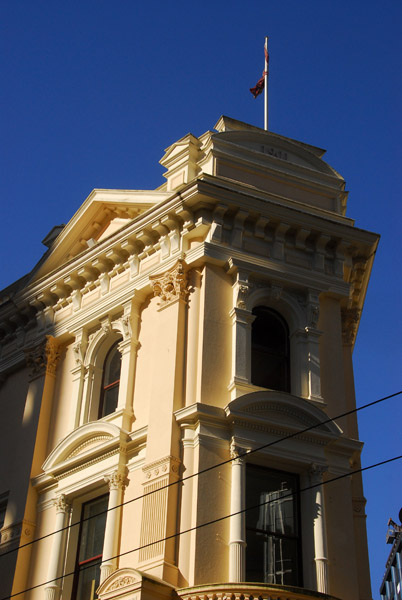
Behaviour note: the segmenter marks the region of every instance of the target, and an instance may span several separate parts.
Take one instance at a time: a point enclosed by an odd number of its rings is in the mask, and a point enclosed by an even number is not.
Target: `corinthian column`
[[[52,551],[49,558],[49,562],[48,575],[47,579],[49,583],[45,588],[45,594],[46,600],[59,600],[61,592],[61,580],[65,554],[66,546],[66,532],[65,528],[67,524],[67,519],[70,507],[63,493],[55,499],[56,515],[55,532],[53,539]]]
[[[120,536],[121,518],[121,506],[123,499],[123,493],[128,481],[124,475],[116,471],[104,478],[109,486],[109,498],[104,540],[102,558],[100,581],[101,584],[110,574],[116,570],[117,566],[117,560],[116,556],[118,552],[118,544]]]
[[[327,565],[328,560],[327,555],[326,533],[325,524],[324,501],[322,486],[323,473],[327,470],[325,467],[313,464],[310,469],[310,480],[313,487],[312,491],[313,495],[314,533],[314,542],[316,575],[317,585],[317,591],[324,593],[329,593]]]
[[[230,451],[232,459],[231,498],[231,506],[230,511],[233,516],[230,519],[229,563],[229,581],[232,583],[240,582],[245,580],[245,550],[246,546],[245,535],[245,513],[239,511],[244,511],[245,507],[245,459],[239,455],[244,454],[244,450],[236,446],[233,439],[232,441]]]

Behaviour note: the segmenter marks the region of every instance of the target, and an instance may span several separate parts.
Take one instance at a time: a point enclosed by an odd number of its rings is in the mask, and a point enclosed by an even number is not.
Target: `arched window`
[[[118,342],[116,342],[110,349],[106,356],[104,363],[102,379],[102,384],[99,407],[99,413],[98,418],[101,418],[114,412],[117,406],[120,380],[121,360],[121,355],[118,348]]]
[[[253,309],[253,314],[256,317],[252,325],[251,382],[255,385],[279,391],[290,392],[290,364],[289,341],[289,332],[287,324],[283,318],[275,311],[265,306],[260,306]]]

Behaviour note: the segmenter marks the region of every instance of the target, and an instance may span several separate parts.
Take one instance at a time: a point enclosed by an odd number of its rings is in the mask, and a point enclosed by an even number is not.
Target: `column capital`
[[[123,490],[128,486],[129,481],[125,474],[119,473],[118,471],[114,471],[108,475],[104,476],[104,480],[108,485],[110,490],[119,490],[117,489]]]
[[[179,259],[173,267],[164,273],[150,276],[150,281],[153,288],[154,296],[158,296],[160,299],[160,309],[165,307],[178,300],[186,301],[189,293],[188,284],[188,276],[185,268],[186,266],[183,259]]]
[[[322,484],[323,478],[324,473],[328,471],[328,467],[325,465],[321,465],[314,463],[312,463],[309,468],[309,474],[312,486],[313,485],[315,485]]]
[[[48,374],[55,375],[58,363],[61,355],[60,344],[53,336],[47,335],[44,339],[39,342],[36,346],[24,349],[26,362],[29,369],[29,376],[30,380]]]
[[[68,502],[65,494],[61,494],[55,498],[54,501],[54,505],[56,508],[56,513],[68,513],[70,509],[70,505]]]
[[[248,450],[242,447],[237,444],[234,438],[232,438],[230,445],[230,456],[232,460],[232,464],[244,464],[245,462],[245,457],[248,451]]]

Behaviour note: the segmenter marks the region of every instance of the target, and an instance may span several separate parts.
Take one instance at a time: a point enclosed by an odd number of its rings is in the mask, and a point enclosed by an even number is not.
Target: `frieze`
[[[17,542],[22,538],[32,538],[35,527],[35,524],[26,520],[22,520],[7,527],[3,527],[1,531],[1,544],[8,543],[16,541]]]
[[[156,479],[156,478],[166,476],[170,474],[178,475],[181,462],[180,460],[172,456],[168,456],[143,467],[143,471],[145,475],[147,482]]]

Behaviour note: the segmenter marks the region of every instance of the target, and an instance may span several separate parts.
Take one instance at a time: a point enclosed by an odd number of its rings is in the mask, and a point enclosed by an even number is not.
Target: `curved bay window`
[[[81,522],[74,585],[73,596],[74,600],[92,600],[97,598],[95,591],[99,586],[100,580],[100,566],[102,561],[102,557],[108,502],[108,494],[85,503],[82,508]]]
[[[246,511],[246,575],[247,581],[261,582],[276,584],[302,586],[302,578],[299,524],[299,483],[297,475],[268,469],[259,466],[248,464],[246,468],[246,507],[251,509]]]
[[[121,361],[121,355],[118,346],[118,341],[111,348],[106,356],[104,363],[101,394],[99,408],[99,413],[98,418],[101,418],[114,412],[117,407],[120,381]]]
[[[289,332],[287,324],[283,318],[275,311],[265,306],[261,306],[253,308],[253,314],[257,318],[253,321],[252,328],[251,383],[255,385],[279,391],[290,392],[290,364],[289,341]]]

